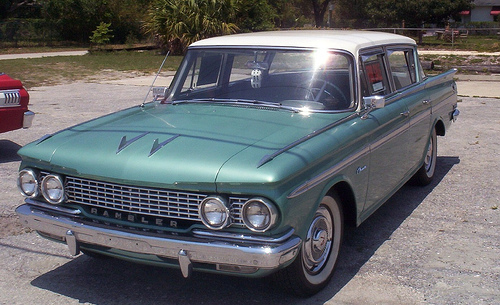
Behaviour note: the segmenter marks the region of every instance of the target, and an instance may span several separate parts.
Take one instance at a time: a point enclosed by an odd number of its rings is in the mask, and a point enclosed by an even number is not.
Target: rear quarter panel
[[[0,105],[0,133],[22,128],[23,126],[23,122],[24,112],[28,110],[29,96],[28,92],[23,88],[21,81],[10,78],[7,74],[0,74],[0,91],[4,90],[8,90],[15,89],[19,91],[21,98],[21,102],[19,106],[12,106],[4,107]]]

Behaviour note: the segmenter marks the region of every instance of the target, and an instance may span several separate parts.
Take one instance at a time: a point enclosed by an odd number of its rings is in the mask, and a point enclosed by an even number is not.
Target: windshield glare
[[[348,109],[354,107],[354,90],[353,63],[352,58],[348,54],[323,50],[309,50],[243,49],[190,49],[186,55],[172,84],[167,102],[198,100],[224,102],[250,101],[267,102],[293,108],[304,108],[310,110],[327,111]]]

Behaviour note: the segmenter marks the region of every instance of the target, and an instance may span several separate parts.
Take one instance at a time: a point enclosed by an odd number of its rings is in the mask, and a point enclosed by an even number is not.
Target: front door
[[[370,131],[370,155],[369,180],[365,205],[363,213],[370,214],[400,186],[402,180],[407,170],[408,138],[408,109],[406,103],[392,93],[392,84],[387,72],[385,53],[381,48],[362,56],[362,91],[364,96],[372,96],[377,95],[386,97],[386,103],[385,107],[371,111],[365,120],[371,120],[375,122],[377,127]]]

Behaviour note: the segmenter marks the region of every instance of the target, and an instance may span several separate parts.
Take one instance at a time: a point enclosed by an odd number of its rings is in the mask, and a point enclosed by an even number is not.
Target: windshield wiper
[[[173,101],[172,104],[173,105],[188,103],[210,103],[225,104],[248,105],[255,105],[264,106],[272,108],[290,110],[288,111],[298,112],[298,110],[294,108],[282,105],[281,103],[275,102],[264,101],[248,99],[238,99],[230,98],[226,99],[216,98],[206,98],[204,99],[197,99],[183,100]]]
[[[211,103],[215,102],[211,99],[189,99],[185,100],[177,100],[170,102],[170,104],[175,105],[181,104],[194,103]]]

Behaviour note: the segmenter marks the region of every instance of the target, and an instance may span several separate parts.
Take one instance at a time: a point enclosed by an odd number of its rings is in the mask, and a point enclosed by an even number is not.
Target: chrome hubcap
[[[331,217],[329,211],[324,207],[320,207],[317,212],[308,232],[307,237],[303,245],[303,263],[308,273],[313,274],[320,272],[328,258],[332,244],[333,232],[333,227]]]
[[[433,152],[433,143],[432,138],[431,138],[427,152],[425,159],[425,168],[427,172],[431,169],[432,164]]]

